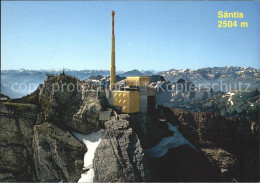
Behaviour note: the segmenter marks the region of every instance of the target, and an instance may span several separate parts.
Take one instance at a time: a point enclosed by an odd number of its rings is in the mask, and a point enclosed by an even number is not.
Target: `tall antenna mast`
[[[111,42],[112,40],[111,55],[111,63],[110,78],[110,90],[114,90],[115,88],[116,81],[115,76],[116,67],[115,66],[115,43],[114,28],[114,17],[115,13],[113,10],[111,14],[112,16],[112,38]]]

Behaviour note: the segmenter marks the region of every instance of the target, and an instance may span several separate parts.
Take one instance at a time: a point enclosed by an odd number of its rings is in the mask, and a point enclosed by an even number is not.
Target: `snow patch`
[[[233,93],[229,91],[229,92],[224,95],[230,98],[227,99],[229,100],[227,101],[231,104],[229,105],[233,105],[233,103],[232,98],[234,94],[235,96],[235,93]]]
[[[189,69],[183,69],[178,71],[181,73],[183,73]]]
[[[81,134],[74,132],[73,133],[77,139],[85,144],[88,150],[85,154],[84,159],[84,169],[89,169],[88,171],[83,174],[81,174],[81,177],[78,182],[93,182],[94,175],[94,171],[92,163],[94,158],[94,154],[101,140],[102,134],[103,136],[104,130],[102,129],[96,132],[93,132],[87,135]]]
[[[176,148],[182,145],[187,145],[198,152],[198,151],[188,140],[184,138],[182,134],[178,131],[177,126],[173,126],[171,123],[167,122],[168,128],[170,131],[174,132],[174,135],[172,136],[163,138],[157,145],[151,148],[145,150],[145,152],[149,157],[158,158],[164,156],[168,151],[168,149],[172,148]]]
[[[239,70],[241,71],[237,71],[237,74],[242,74],[246,71],[244,70]]]
[[[213,74],[208,74],[208,75],[211,79],[215,77],[215,75]]]
[[[230,101],[230,105],[233,105],[233,101],[231,99]]]
[[[94,169],[92,168],[91,167],[88,171],[82,174],[81,173],[81,177],[78,182],[79,183],[84,183],[93,182],[94,174]]]

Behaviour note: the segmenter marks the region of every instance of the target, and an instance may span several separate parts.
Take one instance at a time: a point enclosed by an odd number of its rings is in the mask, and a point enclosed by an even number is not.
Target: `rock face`
[[[103,99],[99,99],[96,92],[92,92],[90,91],[86,93],[84,91],[82,95],[83,100],[82,104],[77,112],[73,115],[73,119],[70,121],[68,121],[68,125],[73,129],[76,131],[87,134],[100,129],[102,124],[99,120],[99,115],[102,109],[103,110],[104,110],[106,105],[103,97]]]
[[[45,81],[39,96],[40,104],[45,116],[45,121],[48,121],[54,123],[58,125],[61,122],[65,123],[65,125],[70,121],[72,120],[72,116],[76,113],[82,103],[81,97],[81,93],[76,89],[75,90],[75,86],[77,86],[77,80],[76,78],[68,77],[62,75],[60,76],[49,76]]]
[[[129,120],[128,115],[119,115],[119,119],[113,118],[105,123],[105,133],[102,138],[101,142],[96,151],[95,156],[93,163],[95,174],[94,181],[101,182],[136,182],[149,181],[150,178],[147,167],[144,153],[139,140],[137,136],[129,125]]]
[[[30,104],[20,104],[15,103],[9,104],[1,105],[0,121],[1,134],[0,132],[0,161],[1,159],[0,168],[0,181],[36,181],[38,180],[35,173],[32,156],[33,152],[32,147],[33,127],[36,123],[38,107]]]
[[[179,131],[193,144],[200,148],[212,163],[216,164],[220,168],[222,180],[227,181],[237,180],[238,181],[259,181],[259,176],[258,172],[259,164],[259,156],[258,152],[259,142],[259,126],[254,122],[238,119],[227,119],[222,117],[218,114],[208,113],[194,113],[177,109],[164,108],[164,112],[170,122],[174,125],[179,125]]]
[[[45,121],[47,121],[55,124],[58,126],[65,126],[71,129],[71,130],[86,134],[90,133],[90,132],[99,130],[101,125],[98,120],[99,112],[105,108],[105,101],[102,95],[98,96],[96,91],[91,92],[86,90],[85,85],[75,78],[68,76],[61,75],[59,76],[52,76],[45,80],[44,84],[39,97],[41,106],[43,110],[45,117]]]
[[[220,181],[224,181],[227,180],[232,181],[236,180],[234,175],[238,176],[236,174],[236,173],[238,170],[238,163],[236,162],[236,158],[230,153],[222,149],[218,148],[203,148],[201,149],[211,163],[217,165],[217,168],[218,166],[220,170],[219,177],[218,177]]]
[[[83,83],[79,83],[79,89],[71,90],[72,84],[77,85],[78,79],[69,76],[62,75],[58,76],[48,76],[44,84],[31,94],[23,98],[10,100],[6,103],[1,103],[0,124],[1,131],[0,136],[0,181],[23,181],[27,182],[38,181],[60,181],[61,179],[74,182],[78,180],[82,172],[84,155],[86,151],[85,145],[80,142],[71,135],[71,131],[77,131],[85,134],[100,129],[101,123],[98,119],[100,111],[104,109],[106,106],[101,93],[83,88]],[[56,87],[64,87],[59,89]]]
[[[44,182],[55,181],[59,181],[62,179],[69,182],[74,182],[78,181],[82,172],[83,161],[85,152],[87,151],[85,145],[81,143],[73,136],[68,132],[60,129],[51,123],[46,122],[42,124],[34,126],[33,146],[34,152],[34,161],[36,169],[37,175],[40,181]]]
[[[59,76],[48,76],[44,84],[36,92],[20,99],[10,100],[6,103],[1,103],[0,114],[0,181],[22,181],[26,182],[37,181],[47,182],[52,181],[65,181],[74,182],[78,181],[82,172],[84,155],[88,149],[72,135],[72,131],[87,134],[105,127],[104,135],[96,151],[93,163],[94,175],[94,181],[103,182],[180,181],[259,181],[259,156],[258,152],[259,142],[259,123],[238,119],[225,119],[218,114],[206,113],[194,113],[176,109],[162,108],[162,113],[158,110],[150,117],[139,114],[112,116],[112,111],[105,111],[106,105],[104,93],[84,87],[85,83],[79,81],[75,78],[63,74]],[[145,154],[143,148],[147,149],[156,145],[163,137],[175,135],[167,129],[167,125],[163,122],[157,120],[166,118],[173,126],[179,126],[179,131],[199,152],[185,145],[169,149],[165,156],[158,158],[148,158]],[[79,86],[78,90],[70,88]],[[236,103],[234,94],[232,101]]]

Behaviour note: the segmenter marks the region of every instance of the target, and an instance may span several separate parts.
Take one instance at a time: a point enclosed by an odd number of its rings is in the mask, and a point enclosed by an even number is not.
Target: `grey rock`
[[[32,147],[33,127],[35,124],[37,116],[37,108],[35,105],[25,104],[10,104],[6,105],[1,105],[0,122],[1,133],[0,134],[0,157],[1,161],[0,166],[0,181],[38,181],[34,169],[32,155]]]
[[[99,120],[103,122],[108,121],[112,114],[112,110],[110,111],[101,111],[99,114]]]
[[[82,96],[83,100],[83,104],[82,104],[77,112],[73,115],[73,119],[70,121],[68,121],[68,125],[72,128],[79,132],[87,134],[100,129],[101,128],[101,124],[99,120],[99,115],[102,109],[102,107],[100,99],[97,98],[97,96],[92,96],[97,94],[96,90],[91,92],[87,92],[87,94],[83,95]]]
[[[34,126],[33,146],[34,152],[33,156],[36,169],[37,175],[40,181],[44,182],[51,181],[58,181],[63,180],[71,182],[74,182],[78,181],[82,172],[82,160],[84,159],[84,155],[87,150],[84,144],[79,141],[72,135],[68,131],[62,130],[51,123],[46,122],[42,124]]]
[[[44,83],[39,98],[41,106],[44,112],[45,120],[46,121],[53,123],[59,126],[65,126],[74,131],[86,134],[100,129],[100,123],[98,119],[101,110],[105,109],[104,98],[103,96],[99,94],[97,90],[92,91],[85,87],[85,83],[80,81],[77,79],[70,76],[61,75],[47,78]]]
[[[236,180],[233,175],[234,175],[237,170],[238,172],[238,167],[236,159],[232,154],[222,149],[218,148],[201,148],[202,152],[205,153],[205,154],[212,163],[217,165],[220,169],[221,171],[220,176],[220,180],[224,180],[222,181],[229,180]]]
[[[93,164],[95,174],[94,181],[101,182],[134,182],[149,181],[150,178],[147,167],[144,153],[139,140],[137,136],[129,125],[128,115],[119,115],[117,120],[115,116],[110,120],[105,123],[105,132],[99,145],[95,153]]]
[[[194,145],[202,150],[202,151],[211,162],[219,167],[221,171],[220,178],[221,176],[222,181],[230,181],[234,180],[241,181],[259,181],[259,150],[258,152],[259,144],[259,125],[255,122],[234,118],[225,118],[216,113],[208,113],[204,112],[198,113],[194,113],[177,109],[171,109],[165,108],[164,112],[171,123],[179,126],[179,130],[183,135],[186,138]]]

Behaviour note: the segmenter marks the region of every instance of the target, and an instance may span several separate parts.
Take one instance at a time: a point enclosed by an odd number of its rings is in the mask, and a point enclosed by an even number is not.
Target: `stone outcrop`
[[[259,181],[259,176],[258,172],[259,168],[259,153],[258,149],[259,145],[259,126],[254,122],[238,119],[227,119],[217,114],[202,112],[204,113],[194,113],[177,109],[162,108],[168,120],[174,125],[179,125],[179,131],[193,144],[200,148],[210,161],[218,165],[222,174],[220,175],[224,181],[230,181],[234,180],[241,181]]]
[[[36,91],[29,95],[18,99],[12,99],[5,103],[1,103],[0,124],[1,131],[0,136],[0,181],[24,181],[28,182],[37,181],[59,181],[62,179],[65,181],[71,181],[75,182],[79,179],[82,172],[84,155],[86,151],[85,145],[81,143],[71,135],[71,131],[76,131],[82,133],[88,133],[100,129],[102,124],[98,119],[100,111],[106,108],[106,104],[101,94],[96,91],[83,88],[83,83],[80,83],[77,79],[69,76],[61,75],[59,76],[48,76],[44,84],[40,86]],[[78,81],[79,83],[79,89],[71,90],[72,83],[76,87]],[[56,87],[63,87],[59,91]]]
[[[83,163],[84,155],[87,150],[84,144],[79,141],[72,135],[67,131],[61,129],[57,127],[53,124],[46,122],[42,124],[34,126],[33,146],[34,154],[33,154],[37,175],[40,181],[45,182],[56,181],[60,181],[62,180],[70,182],[74,182],[78,181],[82,172]]]
[[[219,177],[218,177],[220,181],[238,181],[234,178],[238,171],[238,166],[235,156],[230,153],[222,149],[218,148],[201,148],[202,151],[206,156],[211,163],[216,165],[219,167],[220,171]]]
[[[68,121],[72,121],[72,116],[76,113],[82,103],[81,97],[81,93],[75,88],[77,85],[78,80],[77,79],[72,77],[67,77],[62,75],[60,76],[50,76],[45,80],[42,88],[39,95],[39,99],[41,107],[44,113],[45,118],[45,122],[46,121],[59,125],[67,125]],[[58,124],[62,122],[64,124]]]
[[[84,155],[87,151],[86,147],[72,135],[72,131],[87,134],[105,127],[104,135],[96,151],[93,163],[94,175],[94,181],[102,182],[179,181],[259,181],[259,153],[259,123],[238,119],[225,119],[218,114],[208,113],[194,113],[176,109],[163,108],[162,116],[159,110],[149,117],[139,114],[113,116],[112,110],[105,111],[107,106],[104,94],[96,89],[94,91],[84,86],[84,82],[79,81],[75,78],[62,74],[58,76],[48,76],[44,84],[33,93],[20,99],[12,99],[5,103],[1,103],[0,124],[1,131],[0,136],[0,181],[22,181],[26,182],[39,181],[45,182],[50,181],[65,181],[74,182],[78,181],[82,172]],[[165,156],[158,158],[149,158],[144,154],[144,149],[153,147],[165,137],[174,135],[174,133],[168,130],[166,123],[157,120],[165,117],[172,125],[179,126],[179,132],[197,149],[195,150],[186,145],[177,146],[168,150]],[[78,87],[74,91],[72,87]]]
[[[139,140],[137,136],[129,125],[129,115],[119,115],[118,118],[114,117],[110,120],[105,123],[105,133],[102,138],[101,142],[98,147],[96,151],[95,156],[93,163],[95,174],[94,181],[101,182],[136,182],[149,181],[150,178],[147,167],[144,153]]]
[[[83,98],[82,104],[77,112],[73,115],[73,119],[70,121],[68,121],[69,128],[70,127],[76,131],[87,134],[100,129],[102,124],[99,120],[99,115],[101,111],[105,109],[105,105],[102,99],[98,98],[97,93],[98,92],[93,92],[89,91],[85,92],[83,90],[82,95],[82,100]]]
[[[40,104],[45,116],[45,121],[47,121],[55,124],[58,126],[65,126],[71,130],[86,134],[91,133],[89,132],[100,130],[101,124],[98,119],[99,114],[101,110],[105,110],[106,107],[104,97],[100,92],[88,90],[87,86],[84,85],[84,83],[70,76],[61,75],[59,76],[51,76],[46,79],[44,83],[41,91],[39,96]]]
[[[29,104],[7,103],[1,105],[0,122],[0,127],[1,131],[0,136],[0,161],[1,159],[0,168],[0,181],[36,181],[38,180],[35,173],[32,156],[33,152],[32,148],[33,128],[36,122],[38,109],[37,106]]]

